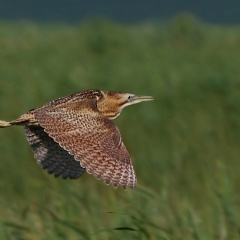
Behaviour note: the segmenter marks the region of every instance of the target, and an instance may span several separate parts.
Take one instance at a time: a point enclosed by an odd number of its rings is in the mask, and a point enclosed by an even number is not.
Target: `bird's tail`
[[[10,127],[12,125],[11,122],[4,121],[0,120],[0,128]]]

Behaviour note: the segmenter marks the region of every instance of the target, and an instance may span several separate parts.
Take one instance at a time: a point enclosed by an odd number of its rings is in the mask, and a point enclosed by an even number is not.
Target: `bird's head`
[[[105,116],[111,120],[117,118],[120,114],[123,108],[127,106],[145,101],[149,101],[154,99],[150,96],[140,96],[128,93],[109,91],[101,91],[102,95],[102,96],[97,102],[97,106],[99,111]]]

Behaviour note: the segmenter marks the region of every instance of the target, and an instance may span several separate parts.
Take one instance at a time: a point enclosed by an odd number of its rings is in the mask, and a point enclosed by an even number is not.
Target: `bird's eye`
[[[128,98],[129,101],[131,99],[131,95],[129,95]]]

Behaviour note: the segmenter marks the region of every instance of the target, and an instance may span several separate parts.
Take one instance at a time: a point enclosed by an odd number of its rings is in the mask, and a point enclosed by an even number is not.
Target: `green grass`
[[[240,160],[240,67],[240,27],[227,27],[211,26],[200,23],[190,16],[181,16],[164,23],[147,23],[130,26],[122,25],[99,19],[83,22],[75,26],[61,25],[39,25],[27,22],[15,23],[0,22],[0,120],[12,120],[28,110],[61,96],[82,90],[94,88],[106,90],[115,90],[154,96],[155,101],[128,107],[115,122],[118,126],[131,155],[138,178],[137,188],[133,190],[114,189],[86,174],[77,180],[63,180],[47,174],[36,162],[21,128],[0,129],[1,164],[0,169],[0,239],[32,239],[36,240],[61,239],[155,239],[176,240],[240,239]]]

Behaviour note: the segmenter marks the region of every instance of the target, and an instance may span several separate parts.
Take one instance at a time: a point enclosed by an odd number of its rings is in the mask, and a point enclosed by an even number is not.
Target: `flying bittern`
[[[120,92],[93,90],[88,90],[54,100],[37,108],[33,109],[11,122],[0,121],[0,127],[8,127],[14,125],[20,125],[24,126],[25,133],[37,161],[43,168],[48,170],[48,173],[52,173],[56,176],[73,179],[79,178],[83,174],[85,170],[89,173],[94,175],[98,179],[102,179],[107,184],[112,184],[115,188],[121,185],[125,190],[127,187],[134,188],[136,184],[136,178],[130,156],[125,146],[122,141],[120,133],[117,127],[113,124],[112,120],[119,116],[124,107],[144,101],[152,100],[153,98],[149,96],[137,96],[132,94]]]

